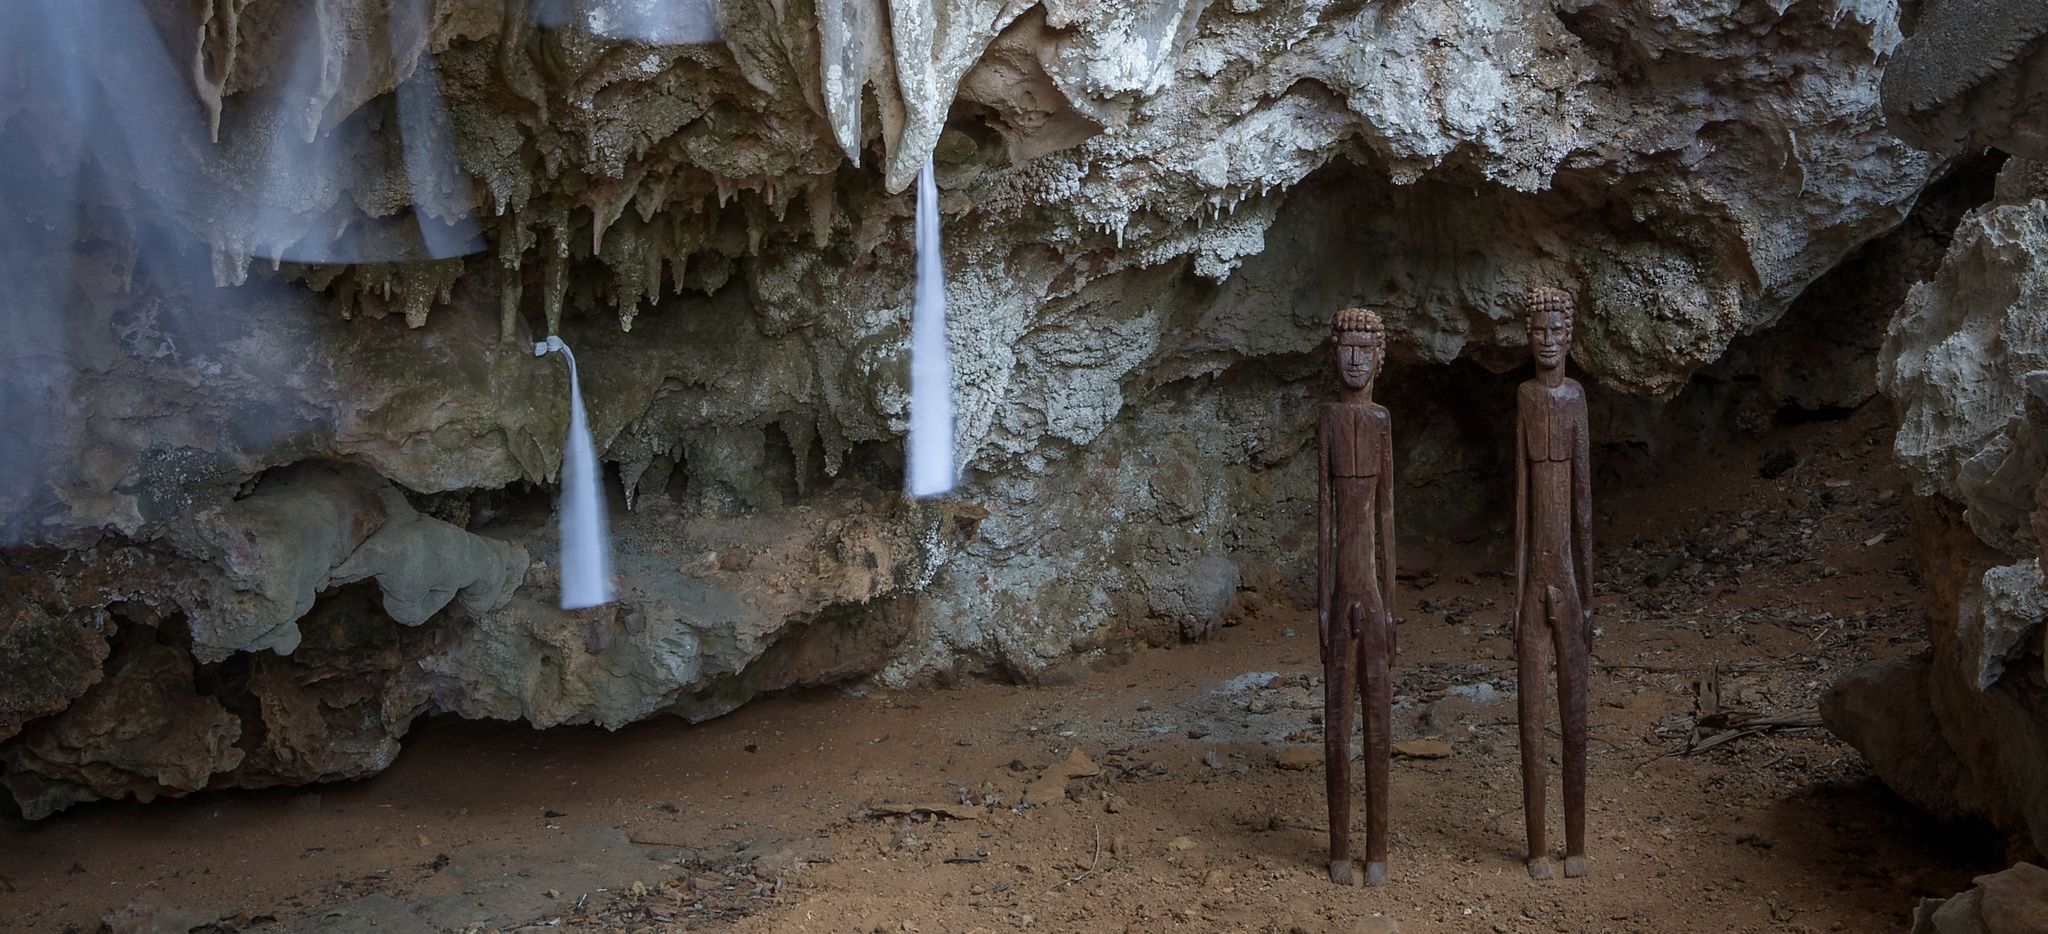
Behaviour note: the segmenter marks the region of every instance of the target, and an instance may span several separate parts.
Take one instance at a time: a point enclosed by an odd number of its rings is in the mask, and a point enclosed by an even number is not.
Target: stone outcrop
[[[2048,758],[2048,680],[2044,680],[2042,634],[2048,613],[2037,532],[2038,490],[2048,477],[2048,316],[2048,201],[2021,182],[2037,164],[2016,157],[2002,170],[1996,199],[1964,218],[1938,275],[1914,288],[1892,322],[1878,382],[1899,407],[1901,423],[1894,450],[1914,472],[1920,502],[1909,512],[1921,575],[1929,586],[1930,656],[1880,672],[1859,673],[1838,683],[1826,709],[1830,726],[1858,747],[1894,789],[1937,814],[1991,821],[2040,847],[2048,835]],[[1908,680],[1933,713],[1932,730],[1905,728],[1917,718],[1873,718],[1876,707],[1900,704],[1894,695]]]
[[[1959,229],[1942,268],[1933,280],[1915,289],[1896,315],[1884,351],[1880,383],[1902,406],[1897,452],[1928,483],[1928,489],[1964,506],[1964,520],[1984,543],[2003,553],[2029,556],[2036,552],[2028,516],[2034,509],[2036,487],[2048,462],[2040,420],[2048,385],[2033,374],[2048,369],[2048,342],[2041,329],[2043,248],[2048,245],[2048,199],[2029,198],[2019,201],[1999,200],[1974,213]],[[2008,176],[2029,169],[2026,160],[2015,160],[2001,173]]]
[[[2039,5],[1952,0],[1928,6],[1884,81],[1885,107],[1901,133],[1933,145],[2001,145],[2015,154],[2001,170],[1991,202],[1965,216],[1936,275],[1912,289],[1892,320],[1883,349],[1878,383],[1898,406],[1901,422],[1894,450],[1914,474],[1918,500],[1909,513],[1922,578],[1927,584],[1932,651],[1920,660],[1880,664],[1841,679],[1823,709],[1830,727],[1859,748],[1893,789],[1937,814],[1986,820],[2007,830],[2030,851],[2048,849],[2048,693],[2042,638],[2048,605],[2043,579],[2048,473],[2048,173],[2041,159],[2048,126],[2048,21]],[[1924,704],[1931,716],[1897,710]]]
[[[105,677],[59,715],[31,724],[5,754],[6,774],[0,777],[28,817],[41,817],[77,802],[102,797],[152,800],[160,794],[180,795],[205,788],[213,774],[237,767],[245,754],[236,744],[242,729],[240,721],[214,700],[192,691],[194,662],[189,654],[146,638],[131,639],[111,661]]]
[[[1915,914],[1912,934],[2023,934],[2048,930],[2048,869],[2023,861],[2006,870],[1977,877],[1972,888],[1952,898],[1924,900]]]
[[[2020,156],[2048,159],[2048,8],[2031,0],[1930,0],[1922,5],[1911,35],[1884,74],[1883,93],[1891,124],[1901,137],[1928,150],[1945,151],[1994,146]]]
[[[1871,663],[1838,676],[1820,702],[1823,720],[1832,731],[1851,740],[1878,771],[1881,778],[1915,805],[1947,819],[1966,820],[1980,800],[1966,800],[1955,793],[1965,770],[1946,739],[1929,684],[1931,666],[1926,658],[1912,657]]]
[[[89,610],[54,618],[35,606],[21,606],[10,618],[0,619],[0,682],[10,686],[0,701],[0,741],[14,737],[27,721],[59,712],[102,678],[102,665],[108,656],[107,619],[104,611]]]
[[[1601,394],[1668,394],[1744,334],[1766,328],[1843,256],[1897,224],[1945,160],[1906,148],[1884,129],[1877,75],[1900,35],[1890,3],[1407,2],[883,3],[722,3],[723,44],[648,48],[535,25],[493,0],[436,0],[422,30],[378,18],[386,4],[338,3],[306,39],[282,0],[152,3],[204,111],[164,157],[219,180],[218,200],[166,199],[198,247],[129,252],[24,240],[78,275],[22,300],[67,312],[21,318],[31,340],[0,344],[0,398],[25,428],[0,465],[0,573],[20,600],[0,637],[44,640],[69,666],[0,709],[25,723],[10,774],[37,811],[92,794],[141,794],[149,768],[86,775],[86,763],[132,754],[67,747],[56,737],[98,735],[68,712],[132,690],[86,662],[129,625],[191,656],[196,696],[239,719],[221,750],[191,741],[169,792],[373,772],[419,712],[615,726],[664,711],[710,717],[763,689],[852,678],[1031,672],[1126,639],[1198,637],[1229,614],[1239,591],[1295,595],[1314,487],[1306,459],[1327,312],[1362,302],[1386,306],[1397,366],[1414,373],[1502,374],[1521,362],[1512,298],[1535,284],[1564,284],[1582,298],[1577,365]],[[964,488],[944,504],[907,504],[900,491],[910,294],[909,179],[929,154],[941,187]],[[622,602],[576,615],[554,610],[550,498],[566,420],[563,370],[524,349],[551,330],[576,348],[601,458],[610,465]],[[233,207],[255,199],[373,236],[399,219],[470,211],[490,248],[469,258],[342,267],[278,262]],[[458,162],[425,205],[377,127],[430,62]],[[1419,389],[1407,403],[1422,442],[1396,469],[1425,488],[1463,446],[1491,445],[1485,426],[1421,417],[1447,397]],[[267,191],[262,142],[291,129],[364,153]],[[68,165],[64,133],[20,151],[22,134],[73,116],[34,97],[11,102],[5,152]],[[288,112],[262,104],[305,53],[333,80]],[[1403,522],[1447,526],[1450,495],[1421,495]],[[122,238],[113,196],[91,214]],[[144,192],[165,176],[155,165],[126,181]]]
[[[247,497],[196,512],[168,532],[165,539],[181,556],[224,572],[188,609],[187,625],[197,658],[212,663],[237,652],[273,651],[289,655],[300,642],[297,621],[312,609],[317,594],[354,582],[374,579],[382,595],[381,612],[402,625],[420,625],[454,601],[465,616],[476,618],[505,604],[525,574],[529,560],[523,549],[417,513],[397,490],[366,471],[345,471],[309,464],[274,472]]]

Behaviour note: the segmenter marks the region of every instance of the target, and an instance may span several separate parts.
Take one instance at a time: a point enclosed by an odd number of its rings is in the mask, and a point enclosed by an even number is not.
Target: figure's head
[[[1562,367],[1571,350],[1574,318],[1574,303],[1570,294],[1560,289],[1539,286],[1530,292],[1525,305],[1525,317],[1531,351],[1539,370]]]
[[[1335,352],[1338,374],[1345,388],[1356,390],[1368,388],[1377,376],[1385,357],[1385,334],[1383,320],[1374,310],[1363,308],[1349,308],[1337,312],[1332,322],[1332,341]]]

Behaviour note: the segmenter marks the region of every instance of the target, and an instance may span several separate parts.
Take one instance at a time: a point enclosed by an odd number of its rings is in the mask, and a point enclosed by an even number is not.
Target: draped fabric
[[[906,487],[913,497],[935,496],[949,492],[956,482],[951,373],[945,325],[946,305],[940,247],[936,189],[931,161],[928,157],[918,177],[915,229],[917,252],[911,345],[911,383]]]
[[[614,584],[605,505],[599,483],[599,468],[580,390],[580,381],[574,355],[559,337],[553,336],[535,345],[536,357],[559,351],[567,362],[570,390],[570,420],[563,453],[559,515],[561,607],[568,611],[612,602],[617,596]]]

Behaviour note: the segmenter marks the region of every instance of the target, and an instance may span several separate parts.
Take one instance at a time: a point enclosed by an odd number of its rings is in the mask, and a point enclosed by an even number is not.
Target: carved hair
[[[1566,328],[1572,328],[1574,321],[1574,301],[1570,293],[1557,288],[1547,287],[1536,287],[1529,292],[1524,307],[1525,322],[1532,323],[1537,315],[1548,312],[1554,312],[1560,314]]]
[[[1376,311],[1366,308],[1348,308],[1336,312],[1332,322],[1332,337],[1337,338],[1346,333],[1361,333],[1368,336],[1376,343],[1384,343],[1385,331],[1382,319]]]

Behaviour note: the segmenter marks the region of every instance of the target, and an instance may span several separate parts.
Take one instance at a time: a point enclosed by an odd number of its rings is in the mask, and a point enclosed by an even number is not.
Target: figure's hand
[[[1589,652],[1592,644],[1594,629],[1594,612],[1591,608],[1582,609],[1582,635]]]
[[[1384,622],[1387,649],[1390,657],[1397,652],[1396,619],[1392,612],[1385,613]]]
[[[1327,610],[1319,610],[1317,618],[1318,628],[1319,644],[1323,654],[1327,657],[1330,648],[1329,619]]]

